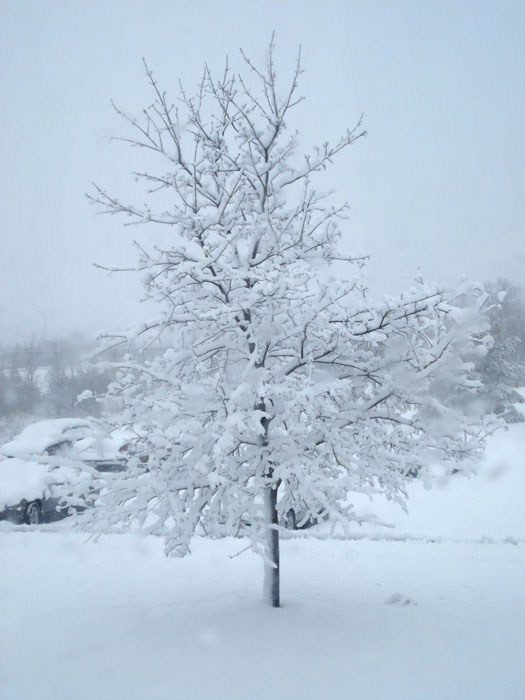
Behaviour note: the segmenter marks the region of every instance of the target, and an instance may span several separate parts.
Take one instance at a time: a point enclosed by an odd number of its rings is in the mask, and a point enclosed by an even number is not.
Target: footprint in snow
[[[417,603],[408,597],[402,594],[398,593],[394,593],[393,595],[388,598],[384,603],[390,605],[395,605],[401,607],[417,605]]]

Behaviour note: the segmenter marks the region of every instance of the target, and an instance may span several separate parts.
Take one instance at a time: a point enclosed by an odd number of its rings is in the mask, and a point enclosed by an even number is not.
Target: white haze
[[[110,99],[135,114],[151,101],[140,60],[144,56],[162,84],[175,96],[179,76],[189,90],[197,83],[204,61],[219,71],[226,53],[236,60],[239,46],[260,61],[275,29],[280,74],[289,76],[299,43],[302,47],[304,69],[300,92],[308,98],[296,111],[296,122],[288,126],[301,130],[304,146],[336,138],[364,112],[368,138],[356,144],[333,169],[337,199],[351,201],[351,218],[344,226],[344,247],[371,253],[370,282],[377,293],[394,292],[408,285],[419,267],[427,278],[448,281],[464,275],[483,280],[504,276],[521,281],[525,274],[524,207],[525,98],[522,83],[525,65],[525,6],[519,2],[334,2],[197,2],[193,8],[188,2],[38,2],[4,0],[0,7],[2,111],[0,117],[3,182],[0,193],[2,215],[0,297],[0,343],[59,333],[120,327],[141,317],[139,282],[131,275],[108,276],[91,264],[126,265],[134,259],[133,237],[147,243],[156,235],[143,228],[124,228],[118,219],[96,216],[83,197],[94,181],[126,199],[134,196],[131,170],[143,167],[143,154],[109,142],[109,136],[123,134],[125,127],[111,110]]]

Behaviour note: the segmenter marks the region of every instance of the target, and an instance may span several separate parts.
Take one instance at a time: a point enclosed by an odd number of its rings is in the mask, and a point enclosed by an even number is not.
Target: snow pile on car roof
[[[75,440],[85,436],[87,431],[90,430],[90,424],[87,420],[81,419],[64,418],[40,421],[32,424],[25,428],[16,438],[0,447],[0,454],[10,457],[35,454],[42,454],[48,447],[71,439]]]

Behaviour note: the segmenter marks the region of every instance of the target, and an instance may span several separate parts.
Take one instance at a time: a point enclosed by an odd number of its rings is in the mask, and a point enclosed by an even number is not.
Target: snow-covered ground
[[[182,560],[163,558],[161,540],[114,534],[94,542],[65,530],[68,521],[39,530],[2,524],[0,537],[0,699],[32,697],[38,700],[190,700],[315,699],[388,700],[522,700],[525,696],[525,425],[518,425],[492,438],[480,475],[469,482],[455,477],[431,492],[414,483],[408,517],[390,504],[359,502],[357,510],[377,512],[381,519],[396,524],[395,530],[368,525],[356,530],[356,540],[345,541],[299,539],[282,541],[282,609],[271,609],[260,604],[262,562],[250,552],[231,558],[245,546],[243,540],[195,541],[192,556]]]

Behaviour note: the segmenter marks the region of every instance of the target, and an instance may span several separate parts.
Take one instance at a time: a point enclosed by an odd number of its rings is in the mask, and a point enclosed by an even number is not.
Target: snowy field
[[[262,563],[250,552],[231,558],[245,546],[243,540],[195,541],[192,557],[181,560],[163,558],[159,539],[112,535],[93,543],[64,529],[68,521],[39,529],[1,524],[0,536],[0,699],[9,700],[30,697],[36,700],[241,700],[349,699],[358,700],[524,700],[525,689],[525,425],[518,425],[492,439],[479,476],[469,482],[457,477],[429,492],[414,483],[408,517],[390,504],[359,502],[359,510],[374,512],[396,528],[358,527],[353,541],[297,540],[282,542],[282,609],[270,609],[261,604]]]

